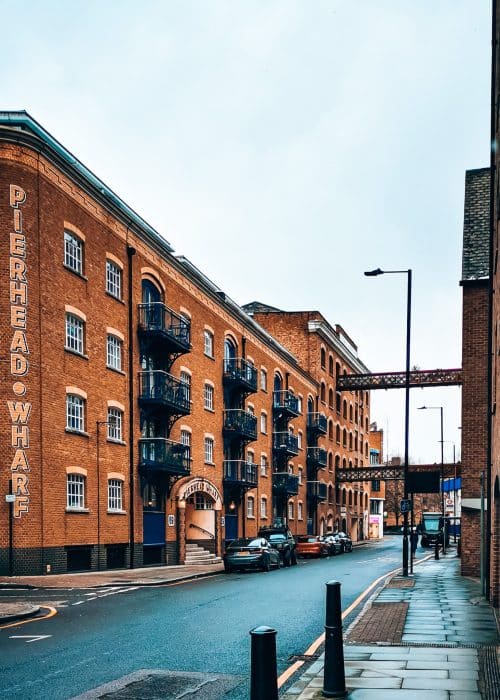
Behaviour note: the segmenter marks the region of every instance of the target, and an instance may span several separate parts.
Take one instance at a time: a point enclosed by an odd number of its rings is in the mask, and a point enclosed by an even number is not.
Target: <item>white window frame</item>
[[[106,261],[106,292],[118,300],[122,300],[122,269],[116,263],[108,259]]]
[[[301,449],[302,449],[303,434],[301,430],[299,430],[297,434],[298,444],[298,448]]]
[[[119,371],[122,371],[122,353],[123,343],[121,339],[112,334],[107,334],[106,359],[106,366],[111,369]]]
[[[121,442],[123,441],[123,412],[118,408],[110,406],[108,407],[107,422],[107,439],[112,441]]]
[[[85,323],[83,319],[73,313],[67,312],[65,318],[65,348],[70,351],[84,356],[85,330]]]
[[[204,331],[204,354],[209,357],[213,359],[214,355],[214,337],[212,332],[206,329]]]
[[[261,434],[267,434],[267,414],[263,412],[261,412],[260,421],[260,430]]]
[[[246,508],[246,512],[247,518],[255,518],[255,500],[253,496],[248,496],[247,499]]]
[[[267,370],[261,368],[260,373],[260,389],[263,391],[267,391]]]
[[[85,487],[86,477],[77,473],[68,473],[66,482],[67,508],[73,510],[85,510]]]
[[[75,234],[72,231],[64,230],[64,265],[79,275],[83,275],[83,254],[84,242]]]
[[[293,501],[289,501],[288,506],[288,519],[290,520],[294,520],[294,503]]]
[[[113,479],[108,479],[108,511],[113,512],[123,512],[123,481],[120,479],[111,478]]]
[[[190,459],[191,451],[191,432],[187,430],[181,430],[180,435],[180,440],[181,444],[188,448],[187,453],[187,458]]]
[[[214,464],[214,439],[209,437],[205,437],[204,442],[204,459],[205,463],[210,464]]]
[[[204,388],[204,407],[206,410],[213,411],[214,409],[214,388],[210,383],[205,383]]]
[[[81,397],[75,394],[68,394],[66,396],[66,429],[77,432],[85,432],[85,400]]]
[[[300,500],[297,505],[297,519],[299,520],[303,520],[303,504]]]
[[[304,468],[300,467],[298,469],[298,482],[300,486],[302,483],[303,469]]]
[[[267,476],[268,463],[267,456],[261,454],[260,469],[261,476]]]
[[[265,497],[261,497],[260,508],[260,517],[263,519],[267,519],[267,500]]]

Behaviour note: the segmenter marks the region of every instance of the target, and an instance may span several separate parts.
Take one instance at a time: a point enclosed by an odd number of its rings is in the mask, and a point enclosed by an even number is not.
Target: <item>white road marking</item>
[[[76,601],[78,602],[72,603],[73,606],[80,605],[88,601]]]
[[[48,638],[52,637],[52,635],[13,635],[8,638],[15,639],[25,639],[27,644],[28,643],[39,641]]]

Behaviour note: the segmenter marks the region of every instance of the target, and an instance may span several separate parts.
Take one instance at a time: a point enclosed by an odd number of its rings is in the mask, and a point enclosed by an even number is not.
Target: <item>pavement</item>
[[[347,697],[356,700],[496,700],[500,697],[500,641],[497,621],[493,610],[481,595],[479,582],[460,576],[460,561],[453,546],[437,561],[432,557],[420,560],[410,577],[393,576],[370,598],[359,615],[344,633],[345,682]],[[139,586],[164,585],[221,573],[224,567],[220,563],[207,566],[150,567],[146,568],[33,577],[0,577],[0,588],[22,587],[65,588],[96,587],[127,584]],[[114,686],[103,686],[83,695],[85,699],[105,697],[128,698],[153,697],[151,684],[162,691],[159,696],[175,698],[189,691],[201,698],[222,698],[240,679],[229,677],[200,680],[197,674],[180,674],[158,670],[142,670],[128,677],[117,679]],[[323,697],[324,652],[311,657],[311,663],[304,657],[304,670],[280,691],[280,700],[316,700]],[[0,623],[37,614],[38,608],[27,603],[0,603]]]

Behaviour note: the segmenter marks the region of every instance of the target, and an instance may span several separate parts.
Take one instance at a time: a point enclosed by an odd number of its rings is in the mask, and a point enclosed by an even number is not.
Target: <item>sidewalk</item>
[[[460,563],[454,548],[438,561],[430,559],[416,566],[413,578],[394,577],[368,604],[344,635],[345,676],[349,699],[356,700],[491,700],[500,698],[499,651],[500,643],[494,612],[481,595],[478,583],[460,576]],[[310,700],[322,698],[324,653],[301,676],[282,696],[282,700]]]

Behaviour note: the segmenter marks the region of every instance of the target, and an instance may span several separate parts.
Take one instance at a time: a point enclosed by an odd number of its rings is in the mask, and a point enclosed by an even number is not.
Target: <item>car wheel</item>
[[[263,561],[262,568],[263,571],[268,572],[271,570],[271,565],[269,557],[265,557]]]
[[[225,573],[232,573],[232,567],[226,564],[224,564],[224,569]]]
[[[288,567],[287,568],[291,566],[291,554],[290,552],[286,552],[284,555],[283,562],[284,567]]]
[[[292,551],[291,556],[291,565],[295,566],[296,564],[297,566],[297,556],[295,551]]]

